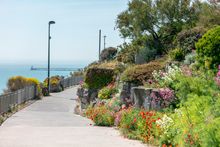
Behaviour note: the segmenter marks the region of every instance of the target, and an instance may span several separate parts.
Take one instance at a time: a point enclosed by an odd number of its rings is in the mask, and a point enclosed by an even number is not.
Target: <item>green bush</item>
[[[94,89],[99,89],[104,87],[105,86],[106,86],[113,81],[114,81],[114,76],[115,74],[113,69],[101,68],[94,66],[96,67],[91,67],[87,69],[85,76],[85,82],[89,88]]]
[[[185,55],[184,51],[181,49],[179,48],[175,48],[177,49],[171,50],[169,54],[172,60],[178,61],[182,61],[184,59]]]
[[[107,107],[103,105],[104,106],[91,107],[87,108],[86,112],[86,116],[92,120],[95,124],[95,125],[100,126],[113,126],[114,124],[114,113],[110,111]]]
[[[121,80],[124,82],[129,82],[139,84],[141,85],[145,83],[148,80],[153,78],[152,74],[154,70],[162,70],[160,69],[164,68],[164,63],[162,63],[154,61],[155,62],[150,62],[146,64],[139,65],[135,65],[128,68],[124,71],[121,77]]]
[[[103,99],[108,99],[112,98],[113,94],[116,94],[118,91],[116,87],[113,85],[112,84],[108,85],[108,86],[101,89],[98,94],[98,98]]]
[[[125,63],[135,63],[135,56],[138,52],[138,47],[132,44],[128,44],[124,43],[123,45],[119,46],[120,51],[118,52],[117,57],[116,56],[117,61]]]
[[[205,34],[204,35],[196,44],[196,49],[198,57],[198,62],[202,64],[201,65],[206,67],[209,68],[216,68],[220,63],[220,26],[219,26],[210,30]]]
[[[192,65],[190,64],[195,63],[196,57],[196,53],[193,52],[188,54],[185,56],[184,64],[188,65]]]
[[[181,104],[178,109],[175,110],[175,113],[169,114],[168,113],[169,117],[162,118],[160,121],[159,126],[161,128],[162,132],[160,139],[161,145],[163,144],[175,146],[218,146],[220,142],[220,134],[217,128],[219,128],[220,124],[220,96],[219,94],[220,92],[215,82],[214,81],[213,74],[209,72],[204,73],[200,71],[201,72],[193,72],[191,76],[180,74],[175,76],[176,78],[172,80],[172,86],[175,91],[177,99],[181,100]]]

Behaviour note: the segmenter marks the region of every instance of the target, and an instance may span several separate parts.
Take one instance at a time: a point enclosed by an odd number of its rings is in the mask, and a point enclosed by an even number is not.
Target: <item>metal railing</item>
[[[76,85],[80,84],[80,83],[83,79],[83,77],[81,76],[74,76],[76,77],[72,76],[74,77],[69,77],[62,80],[61,82],[64,88],[66,88]]]
[[[29,100],[36,98],[36,97],[38,93],[36,86],[29,86],[22,89],[21,89],[17,91],[6,94],[0,95],[0,114],[4,113],[9,111],[12,106],[21,104]],[[61,82],[63,86],[63,88],[67,88],[72,86],[80,84],[80,81],[84,80],[82,76],[77,76],[75,77],[69,77],[62,80]]]
[[[4,113],[9,111],[12,106],[21,104],[27,101],[35,98],[37,93],[37,91],[36,86],[30,86],[26,87],[17,91],[6,94],[1,95],[0,98],[0,114]]]

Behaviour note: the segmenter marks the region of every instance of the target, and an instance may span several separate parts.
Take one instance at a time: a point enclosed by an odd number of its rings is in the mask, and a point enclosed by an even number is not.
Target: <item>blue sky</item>
[[[36,63],[41,64],[46,64],[47,56],[47,31],[48,27],[47,24],[49,20],[55,20],[56,24],[52,26],[51,31],[52,40],[51,41],[51,59],[53,64],[74,63],[80,62],[83,63],[88,63],[98,59],[98,30],[102,28],[103,34],[107,35],[107,46],[116,46],[122,43],[123,39],[120,38],[117,30],[114,30],[116,18],[119,13],[126,9],[127,0],[0,0],[0,56],[0,63],[21,63],[19,64],[27,63],[32,64]]]

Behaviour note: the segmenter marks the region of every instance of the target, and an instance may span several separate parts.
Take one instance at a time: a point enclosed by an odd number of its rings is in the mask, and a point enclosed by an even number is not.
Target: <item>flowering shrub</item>
[[[162,71],[163,70],[156,71],[156,70],[152,73],[153,75],[154,80],[162,87],[169,87],[169,85],[173,82],[176,77],[176,75],[182,72],[181,70],[182,69],[177,66],[173,64],[170,66],[168,66],[166,72]]]
[[[176,131],[174,131],[172,130],[172,126],[173,126],[175,122],[174,121],[171,117],[168,117],[165,113],[162,118],[156,121],[156,123],[161,130],[160,140],[160,144],[164,146],[167,145],[172,146],[172,143],[175,141],[173,140],[175,135],[176,135]]]
[[[216,75],[215,80],[216,84],[220,87],[220,64],[218,67],[218,71]]]
[[[148,112],[149,111],[139,110],[134,108],[130,108],[128,109],[123,111],[121,115],[121,120],[119,124],[119,127],[124,135],[125,135],[129,138],[142,140],[144,142],[148,142],[154,144],[156,144],[156,140],[157,140],[159,135],[159,131],[157,125],[156,126],[156,121],[160,119],[160,113],[152,111]]]
[[[151,102],[153,106],[157,106],[155,105],[160,104],[161,107],[164,108],[168,107],[173,101],[174,103],[175,98],[174,95],[174,91],[168,88],[163,88],[159,89],[156,93],[156,91],[153,91],[151,94],[152,102]]]
[[[108,86],[101,89],[98,94],[98,98],[103,99],[110,99],[113,95],[114,94],[118,92],[118,91],[115,86],[114,84],[109,84]]]
[[[114,124],[114,113],[109,110],[105,105],[101,105],[103,106],[91,107],[89,107],[86,111],[86,116],[93,121],[94,121],[95,125],[100,126],[113,126]]]

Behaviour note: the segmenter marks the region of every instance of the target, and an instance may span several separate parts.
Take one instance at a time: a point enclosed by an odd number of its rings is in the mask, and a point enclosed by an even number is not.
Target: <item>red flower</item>
[[[136,123],[137,119],[135,118],[134,117],[133,123]]]

